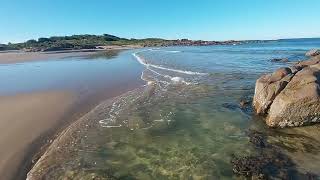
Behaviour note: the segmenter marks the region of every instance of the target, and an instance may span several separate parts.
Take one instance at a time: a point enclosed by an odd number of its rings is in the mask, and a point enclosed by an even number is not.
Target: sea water
[[[304,55],[307,50],[320,47],[320,39],[299,39],[297,40],[283,40],[230,46],[178,47],[150,48],[127,51],[136,63],[140,64],[143,69],[141,76],[146,85],[117,98],[96,108],[84,121],[85,126],[77,127],[68,137],[72,136],[72,142],[61,143],[52,149],[32,173],[41,177],[60,179],[75,178],[88,179],[92,178],[103,179],[221,179],[240,178],[233,173],[231,161],[233,156],[242,156],[259,154],[249,141],[247,133],[250,128],[265,133],[268,137],[268,142],[277,147],[294,163],[297,171],[305,174],[309,173],[320,175],[318,168],[320,157],[320,142],[318,137],[319,127],[310,127],[295,129],[276,130],[267,128],[263,122],[264,118],[255,116],[251,107],[242,108],[238,103],[243,99],[248,100],[252,99],[256,79],[263,74],[271,72],[280,67],[288,66],[294,62],[306,59]],[[289,58],[289,63],[275,63],[270,60],[274,58]]]

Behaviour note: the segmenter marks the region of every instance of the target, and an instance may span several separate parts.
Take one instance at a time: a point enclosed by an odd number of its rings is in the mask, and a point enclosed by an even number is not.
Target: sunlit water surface
[[[297,164],[297,169],[302,172],[311,172],[319,175],[320,145],[317,135],[319,128],[311,127],[296,129],[275,130],[269,129],[263,124],[263,118],[254,116],[251,107],[240,108],[239,103],[242,99],[249,100],[253,97],[255,81],[261,74],[271,72],[277,68],[289,65],[293,62],[306,59],[304,55],[306,51],[312,48],[320,47],[320,39],[310,40],[291,40],[231,46],[179,47],[157,48],[135,50],[129,53],[144,69],[141,77],[148,85],[126,94],[116,99],[113,103],[100,106],[88,116],[87,124],[72,135],[72,142],[64,143],[47,158],[43,160],[42,170],[37,173],[50,178],[80,178],[89,179],[93,177],[115,179],[226,179],[235,178],[230,161],[233,155],[248,155],[257,153],[248,140],[247,133],[248,129],[255,129],[268,135],[268,141],[279,148]],[[276,63],[269,61],[273,58],[288,58],[290,63]]]

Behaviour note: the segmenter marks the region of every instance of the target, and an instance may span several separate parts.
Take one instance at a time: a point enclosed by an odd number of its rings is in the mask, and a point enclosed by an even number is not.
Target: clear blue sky
[[[24,41],[28,39],[57,35],[88,34],[99,34],[108,33],[123,37],[132,38],[158,37],[172,39],[181,38],[215,40],[244,39],[270,39],[304,37],[320,37],[320,0],[156,0],[36,0],[0,0],[0,43],[15,42]]]

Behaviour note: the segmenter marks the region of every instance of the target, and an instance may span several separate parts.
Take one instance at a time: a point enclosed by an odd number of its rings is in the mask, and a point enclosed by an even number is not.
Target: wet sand
[[[19,63],[24,62],[35,61],[51,59],[56,58],[65,58],[75,56],[75,55],[80,56],[89,55],[97,52],[97,50],[91,51],[87,50],[89,51],[81,51],[77,52],[73,51],[63,51],[46,53],[42,52],[24,52],[20,51],[6,52],[1,52],[0,55],[0,64]]]
[[[68,127],[71,123],[85,115],[102,101],[119,95],[142,85],[139,72],[139,76],[129,76],[119,77],[122,81],[117,81],[118,77],[112,82],[106,79],[102,82],[107,86],[99,87],[91,87],[89,92],[84,93],[82,89],[71,91],[64,90],[64,84],[58,86],[63,90],[56,91],[48,90],[36,90],[26,93],[20,93],[9,95],[0,95],[0,175],[0,179],[11,180],[25,179],[28,172],[34,164],[46,150],[46,149],[61,132]],[[45,53],[37,52],[5,52],[0,53],[0,64],[23,63],[21,62],[43,61],[54,58],[58,59],[63,58],[91,55],[98,51],[78,52],[64,52]],[[119,71],[119,75],[124,73]],[[19,82],[10,82],[14,84]]]
[[[139,46],[101,46],[101,49],[92,49],[72,50],[55,51],[47,52],[34,52],[14,51],[0,51],[0,64],[16,63],[32,61],[46,60],[56,58],[54,59],[66,58],[76,56],[84,56],[93,54],[99,52],[109,50],[125,50],[129,49],[140,48]]]
[[[0,175],[1,179],[16,179],[15,175],[25,170],[18,168],[26,165],[22,165],[30,158],[28,155],[31,145],[42,136],[45,137],[45,134],[54,129],[64,120],[63,116],[71,109],[72,105],[75,101],[75,97],[71,93],[65,92],[38,92],[40,93],[24,94],[20,94],[20,95],[0,97],[0,153]]]
[[[0,96],[0,176],[7,180],[25,179],[28,171],[31,169],[34,164],[42,155],[57,136],[63,131],[72,123],[86,114],[103,101],[119,95],[135,88],[135,84],[127,87],[110,89],[104,92],[98,92],[94,95],[83,97],[80,96],[75,93],[63,92],[41,92],[26,94],[22,94],[11,96]]]
[[[27,180],[43,179],[43,173],[48,169],[55,168],[52,162],[64,161],[60,158],[68,158],[73,156],[72,152],[75,150],[73,146],[81,142],[78,142],[79,138],[83,137],[83,133],[87,133],[89,129],[95,128],[100,125],[97,123],[102,117],[105,112],[108,112],[113,103],[120,99],[138,92],[142,93],[147,99],[149,95],[154,93],[155,89],[154,83],[150,85],[145,87],[137,88],[117,96],[112,97],[114,98],[109,98],[102,101],[88,112],[80,118],[73,122],[67,127],[62,130],[50,144],[46,149],[46,150],[34,165],[28,173]],[[56,177],[50,177],[54,179]]]

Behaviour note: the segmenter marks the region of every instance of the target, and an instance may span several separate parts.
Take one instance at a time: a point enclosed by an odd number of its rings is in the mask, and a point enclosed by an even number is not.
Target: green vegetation
[[[102,46],[129,46],[127,45],[136,46],[148,47],[163,46],[193,46],[216,45],[231,45],[244,43],[248,43],[250,41],[207,41],[197,40],[197,41],[185,39],[169,40],[157,38],[135,39],[131,38],[131,39],[122,38],[112,35],[107,34],[99,35],[92,35],[87,34],[83,35],[59,36],[53,36],[48,38],[42,37],[37,40],[32,39],[22,43],[16,43],[0,44],[0,51],[7,50],[13,50],[36,51],[53,51],[73,49],[93,49],[102,48]]]
[[[42,37],[37,40],[32,39],[22,43],[18,43],[12,44],[13,43],[4,44],[0,44],[0,50],[15,50],[38,51],[52,51],[56,50],[77,49],[95,49],[99,46],[107,46],[116,45],[121,46],[128,45],[151,46],[158,46],[164,44],[169,40],[151,38],[147,39],[127,39],[107,34],[99,35],[90,35],[86,34],[86,35],[59,36],[54,36],[47,38]]]

